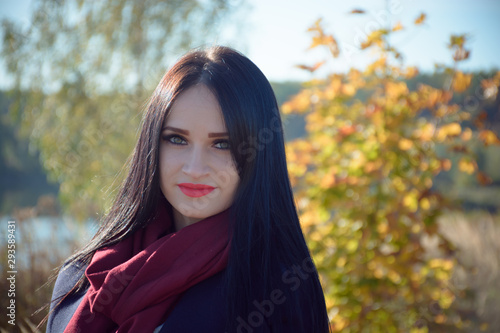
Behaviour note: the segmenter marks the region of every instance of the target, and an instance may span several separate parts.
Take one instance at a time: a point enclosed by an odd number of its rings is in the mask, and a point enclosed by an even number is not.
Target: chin
[[[174,210],[175,209],[184,216],[188,218],[199,219],[204,219],[217,214],[223,211],[221,208],[221,210],[217,209],[217,210],[212,209],[208,210],[201,209],[201,210],[191,206],[187,205],[181,205],[178,207],[174,206]]]
[[[187,215],[185,215],[186,217],[194,219],[204,219],[216,214],[206,213],[201,212],[199,213],[195,213]]]

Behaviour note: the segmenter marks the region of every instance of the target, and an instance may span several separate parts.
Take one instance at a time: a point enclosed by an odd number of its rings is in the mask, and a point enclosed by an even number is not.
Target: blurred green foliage
[[[46,178],[46,174],[40,164],[37,153],[30,152],[29,147],[29,140],[19,134],[19,126],[13,123],[8,113],[8,107],[10,102],[5,93],[0,91],[0,202],[0,215],[11,214],[16,207],[34,206],[41,195],[56,194],[58,190],[58,184],[49,184]]]
[[[241,3],[237,1],[221,0],[200,1],[190,0],[163,1],[159,0],[137,1],[129,0],[95,1],[69,0],[60,1],[40,0],[33,5],[31,26],[25,27],[6,19],[2,23],[2,55],[14,84],[10,97],[12,101],[10,112],[15,122],[21,124],[22,132],[39,151],[43,166],[51,180],[60,184],[60,199],[72,214],[81,218],[103,211],[113,197],[106,189],[115,188],[121,181],[121,176],[116,176],[123,166],[133,147],[142,109],[155,86],[163,74],[161,68],[166,69],[173,55],[179,55],[189,48],[203,44],[215,29]]]

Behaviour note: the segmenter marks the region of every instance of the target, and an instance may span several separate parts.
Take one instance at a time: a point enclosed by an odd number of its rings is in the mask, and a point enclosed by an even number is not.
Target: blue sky
[[[327,71],[345,71],[352,67],[362,68],[371,61],[369,52],[354,52],[348,58],[345,52],[325,66],[325,71],[316,73],[312,75],[294,66],[298,64],[312,64],[317,61],[329,58],[327,51],[321,49],[307,50],[312,36],[307,30],[318,18],[322,18],[325,29],[334,35],[340,44],[341,49],[358,46],[357,41],[372,29],[389,20],[393,25],[400,21],[406,29],[392,36],[391,43],[402,51],[407,64],[419,66],[423,70],[432,71],[434,63],[451,64],[451,55],[446,46],[451,34],[470,34],[471,40],[469,46],[472,50],[470,59],[461,65],[464,70],[500,68],[500,1],[494,0],[364,0],[247,0],[247,3],[232,20],[221,29],[214,40],[207,41],[207,44],[219,43],[233,46],[242,51],[256,63],[270,80],[278,81],[289,80],[306,80],[323,75]],[[0,0],[0,16],[14,18],[26,25],[29,21],[29,5],[32,0]],[[417,29],[412,23],[423,11],[427,16],[426,24]],[[356,7],[367,11],[364,15],[347,14]],[[230,0],[239,7],[239,0]],[[229,28],[232,22],[238,28]]]
[[[407,64],[416,65],[425,70],[432,70],[435,62],[451,64],[451,55],[446,46],[450,35],[467,33],[471,35],[470,47],[472,50],[470,59],[461,65],[465,69],[488,69],[494,67],[500,69],[500,1],[494,0],[418,0],[402,0],[398,1],[374,0],[367,1],[345,0],[341,1],[323,0],[293,1],[288,0],[255,0],[253,12],[249,16],[249,24],[251,29],[248,34],[247,46],[248,54],[272,80],[283,80],[292,78],[307,79],[312,76],[292,66],[297,64],[309,63],[329,57],[325,50],[307,50],[310,44],[311,35],[305,31],[321,16],[326,30],[332,33],[340,44],[341,49],[347,45],[356,45],[355,40],[384,20],[384,13],[391,12],[390,19],[393,25],[400,21],[407,29],[394,34],[391,41],[404,54]],[[370,59],[369,51],[349,56],[341,55],[328,65],[336,71],[344,71],[352,66],[360,68],[366,66]],[[412,24],[422,11],[427,14],[426,24],[418,29]],[[368,12],[363,15],[347,14],[354,8],[362,8]],[[388,1],[393,11],[386,11]]]

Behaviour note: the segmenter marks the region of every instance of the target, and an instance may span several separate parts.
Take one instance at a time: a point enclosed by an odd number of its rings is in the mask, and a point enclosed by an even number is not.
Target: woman
[[[204,50],[192,51],[180,59],[165,75],[154,92],[144,115],[141,133],[130,163],[129,173],[110,211],[96,235],[88,245],[69,259],[57,279],[47,328],[49,332],[235,332],[328,332],[328,318],[320,282],[300,228],[287,171],[282,127],[276,99],[269,83],[262,73],[248,58],[229,48],[217,46]]]

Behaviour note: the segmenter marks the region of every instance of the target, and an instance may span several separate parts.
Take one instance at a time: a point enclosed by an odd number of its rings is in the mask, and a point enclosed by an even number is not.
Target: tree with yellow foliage
[[[324,284],[333,332],[449,332],[459,330],[463,323],[453,304],[460,291],[450,288],[450,278],[456,262],[452,245],[439,233],[437,219],[447,204],[443,195],[434,191],[433,182],[438,173],[451,169],[452,161],[437,154],[437,146],[447,146],[461,154],[458,164],[460,170],[470,174],[477,173],[478,177],[488,177],[478,170],[473,154],[461,148],[467,141],[476,140],[489,144],[499,144],[496,133],[485,129],[475,132],[462,125],[472,116],[459,105],[451,103],[453,95],[465,91],[471,82],[472,76],[458,70],[456,65],[470,55],[466,47],[466,36],[452,36],[449,47],[453,52],[454,66],[446,69],[452,79],[450,87],[439,88],[421,84],[414,90],[410,90],[404,81],[418,74],[418,68],[405,66],[399,62],[400,54],[388,41],[388,35],[404,29],[400,22],[392,29],[382,29],[372,32],[361,45],[361,49],[376,49],[378,58],[363,71],[352,69],[346,74],[331,74],[326,79],[309,82],[305,88],[282,106],[283,113],[305,114],[307,137],[290,142],[287,147],[289,166],[303,226]],[[325,33],[319,20],[310,30],[314,34],[312,47],[326,47],[335,58],[341,52],[334,37]],[[440,254],[431,256],[423,245],[424,239],[432,239],[440,250]],[[500,72],[482,85],[500,85]],[[320,63],[302,68],[313,71],[324,64]],[[426,15],[421,15],[414,24],[421,24]]]

